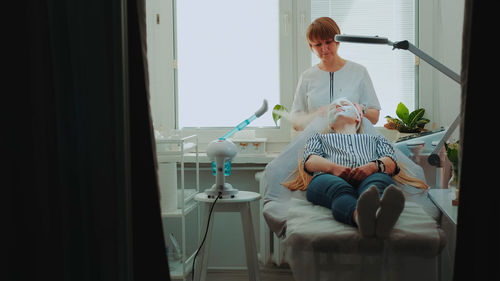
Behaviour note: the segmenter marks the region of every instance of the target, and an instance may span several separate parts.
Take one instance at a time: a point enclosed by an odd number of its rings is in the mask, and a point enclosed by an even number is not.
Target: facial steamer
[[[231,184],[225,182],[225,176],[230,175],[231,166],[231,162],[237,154],[237,147],[233,142],[227,139],[228,138],[245,127],[257,118],[264,114],[268,110],[267,100],[264,100],[262,106],[250,117],[242,122],[230,131],[220,138],[209,143],[207,147],[207,155],[212,162],[212,173],[216,176],[215,184],[210,189],[206,189],[205,192],[209,198],[216,198],[217,196],[221,199],[234,198],[238,191],[237,189],[233,188]]]

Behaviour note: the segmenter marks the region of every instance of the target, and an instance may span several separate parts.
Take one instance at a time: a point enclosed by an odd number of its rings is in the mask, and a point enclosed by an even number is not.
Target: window
[[[177,24],[178,102],[178,128],[193,127],[233,127],[249,117],[261,106],[264,99],[268,100],[269,110],[266,114],[252,122],[249,126],[276,126],[270,114],[272,107],[280,101],[279,38],[279,0],[261,0],[243,1],[225,0],[207,1],[184,0],[176,2]]]
[[[313,20],[319,17],[328,16],[335,20],[340,27],[341,33],[345,34],[386,37],[393,42],[407,40],[416,45],[415,38],[415,0],[402,0],[398,1],[388,0],[337,0],[333,1],[317,0],[311,0],[311,19]],[[346,43],[341,43],[338,53],[341,57],[364,65],[368,70],[382,108],[377,126],[385,125],[385,116],[390,115],[394,117],[397,104],[401,101],[410,109],[415,107],[415,74],[414,55],[404,50],[392,50],[390,46]],[[312,63],[316,65],[319,61],[316,56],[312,56]]]

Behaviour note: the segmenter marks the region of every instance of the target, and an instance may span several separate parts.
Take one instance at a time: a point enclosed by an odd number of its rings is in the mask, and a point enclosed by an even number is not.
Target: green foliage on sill
[[[402,133],[418,133],[424,131],[425,124],[430,123],[430,120],[423,117],[426,109],[421,108],[414,111],[410,113],[407,107],[401,102],[397,105],[396,114],[400,118],[394,118],[389,115],[385,117],[388,122],[383,126],[389,129],[395,129]]]

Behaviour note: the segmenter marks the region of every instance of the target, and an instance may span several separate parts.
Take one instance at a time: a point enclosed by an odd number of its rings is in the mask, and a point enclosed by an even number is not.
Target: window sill
[[[277,152],[269,152],[271,153],[266,153],[262,155],[253,155],[237,154],[235,158],[233,159],[232,163],[249,164],[266,164],[276,158],[280,154]],[[165,155],[158,155],[157,157],[158,163],[180,162],[179,156]],[[186,153],[183,158],[185,163],[196,163],[196,157],[195,153]],[[200,152],[198,157],[199,163],[209,163],[211,162],[205,152]]]

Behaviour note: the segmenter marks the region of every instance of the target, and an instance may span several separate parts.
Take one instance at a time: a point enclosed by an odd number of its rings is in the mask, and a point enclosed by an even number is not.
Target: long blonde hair
[[[429,187],[425,182],[415,177],[410,176],[406,171],[409,169],[403,164],[399,162],[398,163],[398,167],[399,165],[400,169],[399,173],[391,177],[397,182],[403,184],[409,185],[419,189],[427,190]]]
[[[303,191],[307,189],[307,187],[312,179],[311,175],[304,171],[302,161],[299,156],[298,166],[297,167],[287,178],[288,180],[290,177],[290,180],[280,183],[284,186],[292,191],[301,190]]]

